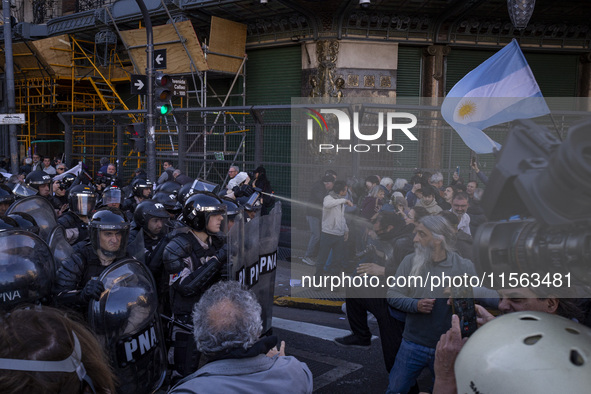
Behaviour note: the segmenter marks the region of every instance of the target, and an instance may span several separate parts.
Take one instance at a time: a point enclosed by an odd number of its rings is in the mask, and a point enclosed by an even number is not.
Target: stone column
[[[423,57],[422,89],[421,93],[422,97],[436,99],[444,96],[444,86],[445,78],[444,74],[445,56],[449,54],[451,48],[441,45],[433,45],[428,47],[424,50]],[[433,120],[430,127],[420,134],[421,146],[419,166],[426,169],[439,169],[441,166],[444,138],[441,129],[443,121]],[[434,119],[438,115],[434,113],[432,115]],[[424,102],[429,105],[428,99]]]

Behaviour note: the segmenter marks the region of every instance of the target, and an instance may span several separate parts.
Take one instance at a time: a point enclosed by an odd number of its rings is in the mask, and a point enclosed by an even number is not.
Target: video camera
[[[107,173],[103,173],[99,171],[96,175],[95,180],[94,182],[98,185],[110,185],[115,177],[112,175]]]
[[[530,121],[520,121],[511,131],[501,151],[497,155],[497,164],[491,175],[482,200],[482,205],[488,218],[497,221],[486,223],[480,226],[474,237],[475,262],[481,271],[498,275],[505,273],[528,274],[537,273],[543,277],[548,274],[565,275],[570,272],[570,284],[589,286],[591,278],[591,212],[589,205],[591,195],[591,120],[570,128],[566,141],[560,142],[549,130]]]

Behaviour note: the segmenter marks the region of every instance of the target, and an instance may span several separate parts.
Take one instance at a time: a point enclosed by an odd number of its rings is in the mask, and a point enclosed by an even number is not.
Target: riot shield
[[[244,248],[245,242],[244,238],[245,222],[242,209],[238,214],[234,216],[234,221],[227,233],[227,246],[228,250],[227,263],[228,267],[227,270],[230,280],[241,280],[237,276],[240,270],[241,264],[245,261],[244,252],[245,254]],[[228,217],[228,228],[230,225],[230,217]]]
[[[89,305],[89,323],[110,355],[111,363],[119,381],[118,393],[151,393],[160,387],[165,376],[167,365],[166,352],[161,322],[158,312],[157,290],[153,277],[147,268],[136,260],[127,258],[114,263],[104,270],[99,278],[106,288],[98,301],[91,301]]]
[[[232,257],[233,263],[231,269],[232,274],[231,278],[241,283],[248,289],[252,289],[258,280],[259,243],[259,224],[260,218],[256,218],[248,222],[240,224],[244,226],[243,235],[242,257],[238,256]]]
[[[147,264],[146,259],[146,251],[144,239],[144,229],[142,228],[138,231],[134,240],[128,243],[127,247],[127,251],[130,256],[135,258],[145,264]]]
[[[56,226],[51,232],[48,243],[49,246],[56,263],[56,270],[61,264],[61,262],[65,260],[69,257],[74,253],[74,249],[68,242],[66,238],[65,229],[61,226]]]
[[[8,230],[0,232],[0,310],[5,312],[11,310],[17,305],[25,303],[35,303],[48,301],[51,291],[55,273],[55,264],[49,247],[38,235],[22,230]]]
[[[39,234],[44,241],[48,242],[51,232],[57,226],[57,220],[55,212],[50,202],[46,198],[36,195],[17,200],[9,207],[6,213],[8,216],[8,214],[20,212],[29,214],[34,218],[39,228]]]
[[[192,189],[195,191],[208,191],[213,193],[217,195],[219,191],[220,187],[219,185],[208,181],[203,180],[198,178],[193,182]]]
[[[280,202],[276,202],[273,208],[268,215],[264,215],[259,218],[260,222],[259,239],[259,279],[252,289],[255,293],[262,308],[263,333],[267,331],[272,327],[272,314],[274,298],[274,294],[279,238],[280,232],[282,211]]]

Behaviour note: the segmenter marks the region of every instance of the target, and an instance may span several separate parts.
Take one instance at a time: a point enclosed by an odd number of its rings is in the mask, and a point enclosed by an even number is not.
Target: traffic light
[[[169,75],[165,74],[161,72],[156,72],[154,80],[154,111],[156,116],[167,115],[172,111],[172,107],[170,103],[170,100],[172,96],[172,80]]]
[[[133,149],[137,152],[141,152],[141,153],[145,152],[146,148],[145,129],[145,123],[133,123],[128,125],[127,126],[127,132],[129,133],[130,139],[134,141],[134,147]]]

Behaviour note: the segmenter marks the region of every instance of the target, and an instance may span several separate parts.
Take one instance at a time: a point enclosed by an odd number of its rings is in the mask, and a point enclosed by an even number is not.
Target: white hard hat
[[[495,394],[518,393],[522,394],[537,393],[582,393],[591,391],[591,329],[573,321],[551,314],[539,312],[515,312],[497,318],[478,329],[464,345],[455,362],[455,371],[458,393],[480,393]]]

